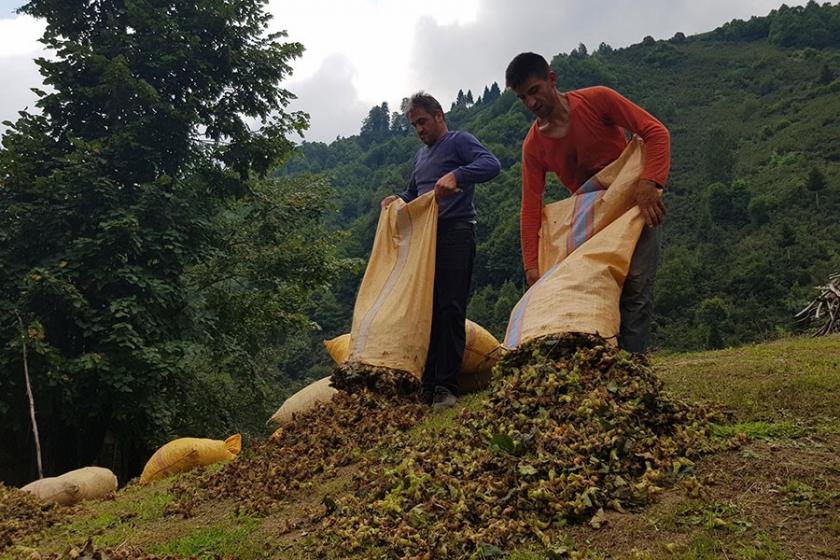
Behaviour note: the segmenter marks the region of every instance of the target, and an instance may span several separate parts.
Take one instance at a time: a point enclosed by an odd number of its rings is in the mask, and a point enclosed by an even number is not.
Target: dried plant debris
[[[38,499],[31,494],[14,488],[9,488],[0,483],[0,551],[18,543],[27,536],[36,534],[60,521],[73,508],[62,508],[51,502],[45,502]]]
[[[179,560],[181,557],[171,555],[161,556],[147,555],[137,548],[128,546],[123,546],[116,548],[110,548],[100,549],[93,544],[92,539],[88,539],[86,543],[80,547],[69,547],[65,552],[58,554],[52,554],[37,558],[42,558],[45,560]]]
[[[668,396],[646,362],[607,345],[601,338],[585,335],[567,335],[536,340],[509,354],[497,365],[488,398],[464,410],[433,437],[425,439],[407,433],[427,411],[414,394],[405,397],[398,372],[368,368],[343,369],[337,385],[354,388],[352,393],[340,392],[328,403],[321,403],[217,471],[183,475],[173,487],[177,499],[168,508],[169,513],[188,517],[199,504],[219,499],[231,501],[239,512],[266,515],[320,481],[327,481],[340,468],[354,463],[352,493],[339,493],[322,499],[323,512],[309,520],[321,528],[310,535],[331,555],[364,555],[367,550],[392,558],[455,558],[486,557],[489,551],[509,551],[521,544],[542,543],[548,550],[574,552],[568,545],[552,541],[558,528],[570,523],[588,522],[596,527],[605,524],[604,510],[623,510],[647,504],[661,489],[693,474],[693,459],[723,444],[712,438],[710,422],[721,422],[721,412],[707,405],[689,405]],[[375,376],[392,376],[379,383]]]
[[[405,397],[412,397],[420,394],[420,383],[418,379],[408,372],[404,371],[358,363],[346,363],[334,367],[331,385],[337,389],[350,393],[366,390],[382,396]]]
[[[840,272],[829,275],[826,285],[816,287],[821,293],[795,316],[797,322],[805,324],[809,323],[815,326],[813,336],[825,336],[840,332]]]
[[[261,514],[268,513],[280,502],[288,499],[294,493],[309,486],[313,478],[319,475],[328,475],[339,468],[359,461],[363,453],[414,426],[426,410],[416,398],[384,396],[365,390],[352,394],[339,392],[330,402],[318,404],[315,408],[296,417],[291,424],[278,430],[270,439],[257,443],[234,461],[213,473],[182,477],[172,487],[177,499],[167,507],[168,513],[188,518],[197,504],[208,500],[230,498],[236,503],[238,511]]]
[[[518,543],[540,542],[552,547],[547,531],[569,523],[595,520],[605,508],[621,511],[647,503],[665,486],[692,471],[694,457],[713,449],[710,420],[719,420],[718,412],[708,407],[687,405],[664,394],[661,382],[645,364],[591,336],[569,335],[543,338],[507,355],[497,366],[490,396],[481,408],[462,411],[449,430],[433,441],[404,442],[401,454],[383,454],[380,460],[366,459],[357,476],[356,494],[336,506],[328,518],[333,543],[338,541],[348,554],[370,546],[383,549],[393,558],[463,558],[478,554],[487,547],[511,550]]]

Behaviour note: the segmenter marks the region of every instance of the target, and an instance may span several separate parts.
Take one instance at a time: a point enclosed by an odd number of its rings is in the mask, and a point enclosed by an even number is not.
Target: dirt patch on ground
[[[778,441],[754,441],[737,450],[723,452],[702,458],[696,465],[698,486],[691,484],[666,492],[655,506],[630,514],[608,512],[601,530],[585,525],[571,528],[567,531],[580,548],[588,548],[609,558],[661,558],[665,555],[690,558],[784,558],[789,560],[840,559],[840,435],[831,435]],[[689,553],[691,549],[711,546],[713,556],[696,556]],[[755,555],[763,548],[764,555]]]

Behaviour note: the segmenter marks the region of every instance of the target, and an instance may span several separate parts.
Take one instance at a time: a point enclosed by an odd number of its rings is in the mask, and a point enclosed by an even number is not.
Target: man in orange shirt
[[[666,128],[651,115],[613,90],[602,86],[586,88],[563,93],[556,90],[556,76],[542,56],[532,53],[521,53],[512,60],[506,71],[506,83],[536,118],[523,143],[522,164],[522,197],[520,221],[521,245],[527,284],[531,285],[538,280],[538,242],[546,174],[553,171],[572,194],[589,178],[619,157],[627,143],[626,131],[639,135],[646,144],[646,161],[636,192],[636,201],[647,224],[639,239],[623,289],[620,303],[621,319],[619,345],[627,351],[639,353],[646,351],[649,342],[653,311],[653,286],[658,265],[661,240],[661,223],[666,212],[659,193],[666,183],[670,165],[670,137]]]

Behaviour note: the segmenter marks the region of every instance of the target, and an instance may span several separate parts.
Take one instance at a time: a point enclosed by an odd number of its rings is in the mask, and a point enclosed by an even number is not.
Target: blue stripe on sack
[[[597,180],[594,176],[589,179],[577,190],[575,194],[582,194],[604,190],[604,188]]]
[[[572,229],[572,237],[574,241],[575,250],[587,240],[587,225],[591,218],[591,214],[594,210],[594,203],[602,192],[598,190],[575,195],[583,198],[578,203],[580,208],[575,213],[574,221]]]
[[[515,306],[507,339],[505,341],[505,346],[511,349],[515,348],[518,346],[521,335],[521,323],[524,312],[530,298],[527,292],[521,301]]]

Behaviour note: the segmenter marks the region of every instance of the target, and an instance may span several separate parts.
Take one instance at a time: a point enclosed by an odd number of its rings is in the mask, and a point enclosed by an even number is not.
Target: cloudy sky
[[[288,30],[290,40],[300,41],[307,48],[304,56],[293,64],[295,72],[285,86],[300,97],[293,107],[311,113],[311,126],[305,139],[327,141],[357,133],[362,120],[372,106],[386,100],[394,110],[402,99],[420,88],[432,93],[447,108],[459,89],[471,89],[476,95],[495,80],[502,85],[505,65],[517,52],[532,51],[544,54],[549,59],[558,52],[568,52],[582,42],[593,51],[601,41],[618,48],[639,42],[646,34],[658,39],[670,38],[677,30],[689,34],[708,31],[733,18],[746,19],[753,15],[765,15],[782,4],[780,0],[426,0],[269,0],[268,8],[275,16],[273,28]],[[32,59],[45,54],[38,41],[44,27],[42,22],[13,13],[23,0],[0,0],[0,121],[15,118],[18,111],[33,104],[35,98],[28,88],[40,86],[40,77]],[[805,0],[787,0],[788,5],[805,4]]]

